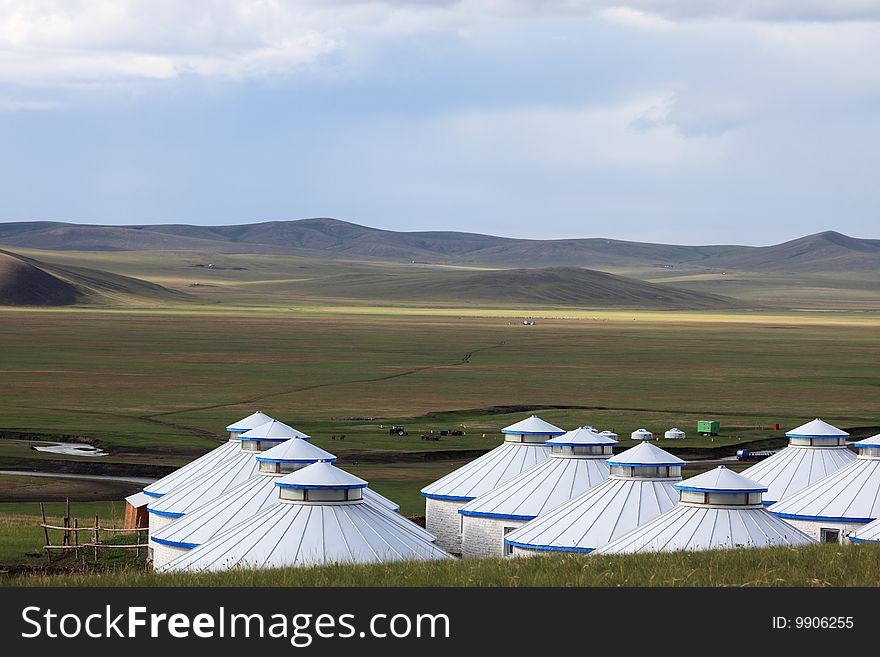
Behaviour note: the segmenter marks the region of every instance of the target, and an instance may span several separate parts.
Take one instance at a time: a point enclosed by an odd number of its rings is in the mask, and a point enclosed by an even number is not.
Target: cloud
[[[57,109],[63,106],[60,102],[52,100],[27,100],[5,99],[0,98],[0,112],[38,111],[44,111]]]

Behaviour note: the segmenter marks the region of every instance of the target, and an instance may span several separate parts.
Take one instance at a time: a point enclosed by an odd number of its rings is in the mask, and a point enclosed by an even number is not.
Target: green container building
[[[715,436],[719,435],[720,429],[720,422],[716,421],[700,420],[697,424],[697,432],[702,435],[708,435]]]

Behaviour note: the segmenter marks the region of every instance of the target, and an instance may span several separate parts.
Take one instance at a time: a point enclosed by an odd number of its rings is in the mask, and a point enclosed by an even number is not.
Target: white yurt
[[[817,418],[786,433],[789,440],[788,446],[745,470],[742,474],[767,486],[769,491],[764,496],[764,504],[769,505],[786,498],[855,460],[856,454],[848,448],[846,442],[849,434]]]
[[[848,536],[849,541],[855,543],[880,543],[880,518],[859,528]]]
[[[724,467],[724,465],[676,484],[675,488],[679,491],[679,504],[674,508],[595,551],[596,554],[651,552],[700,551],[720,549],[807,545],[815,542],[808,535],[770,513],[762,504],[762,495],[767,489],[762,485]]]
[[[191,549],[206,542],[218,534],[247,520],[277,502],[277,489],[275,485],[279,478],[319,461],[334,462],[337,457],[302,439],[294,438],[269,449],[255,457],[258,464],[259,474],[165,526],[149,536],[154,568],[158,568]],[[365,504],[376,507],[394,522],[425,539],[433,541],[434,537],[417,525],[398,514],[390,501],[366,487],[363,494]]]
[[[617,433],[614,432],[609,430],[606,430],[601,432],[600,431],[600,435],[604,437],[610,438],[616,441],[617,441],[619,437]]]
[[[686,438],[686,433],[678,427],[672,427],[664,433],[664,438],[667,439],[681,440]]]
[[[653,433],[644,428],[640,428],[635,431],[631,433],[631,439],[636,440],[653,440]]]
[[[587,553],[607,544],[675,507],[678,503],[679,493],[673,486],[681,480],[681,470],[686,462],[651,443],[644,442],[607,460],[611,472],[607,480],[569,501],[537,517],[506,537],[505,541],[514,556],[529,556],[563,551]]]
[[[240,432],[237,438],[238,452],[234,455],[210,470],[190,477],[183,483],[148,505],[149,521],[149,531],[151,535],[165,525],[221,495],[258,474],[260,465],[253,456],[278,444],[294,438],[308,440],[309,436],[275,419],[247,432]]]
[[[163,566],[161,571],[211,571],[247,568],[299,567],[343,563],[374,563],[402,561],[449,559],[450,555],[435,545],[390,520],[387,513],[364,503],[363,494],[368,482],[341,470],[327,462],[317,462],[275,481],[278,502],[239,524],[219,534]]]
[[[880,517],[880,434],[854,444],[859,451],[856,459],[829,475],[774,504],[768,509],[774,514],[802,530],[820,542],[829,543],[843,542],[847,536]]]
[[[265,424],[274,419],[260,411],[256,412],[227,426],[226,429],[229,433],[230,440],[236,440],[241,433],[249,431]]]
[[[145,487],[143,492],[153,498],[159,498],[188,481],[193,477],[199,478],[219,465],[230,459],[235,459],[240,453],[240,445],[237,439],[239,433],[230,431],[228,441],[189,463]],[[265,419],[265,423],[273,420],[262,413],[257,412],[229,426],[236,426],[258,415]]]
[[[610,470],[606,461],[612,454],[617,441],[602,436],[586,427],[581,427],[545,442],[550,448],[549,458],[501,485],[465,504],[458,511],[462,516],[462,556],[466,558],[500,557],[507,553],[504,538],[507,534],[544,513],[578,496],[607,479]]]
[[[485,454],[450,473],[422,489],[421,493],[426,499],[426,529],[436,537],[439,545],[453,554],[461,554],[461,525],[463,517],[457,512],[464,504],[502,484],[539,463],[549,456],[550,448],[543,443],[566,432],[534,415],[501,430],[506,438],[502,444]]]

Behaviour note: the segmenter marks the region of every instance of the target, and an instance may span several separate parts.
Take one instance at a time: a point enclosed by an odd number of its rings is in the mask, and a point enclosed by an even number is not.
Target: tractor
[[[405,436],[409,435],[404,426],[400,425],[395,425],[389,428],[389,435]]]

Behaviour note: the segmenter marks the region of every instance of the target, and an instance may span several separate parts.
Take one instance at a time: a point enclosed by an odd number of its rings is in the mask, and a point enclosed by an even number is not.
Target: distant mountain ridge
[[[447,231],[399,232],[372,228],[335,219],[317,218],[226,226],[196,226],[180,224],[137,226],[97,226],[56,222],[24,222],[0,224],[0,244],[40,249],[98,251],[129,250],[158,250],[319,255],[349,259],[365,258],[405,262],[487,265],[524,268],[541,267],[584,267],[590,269],[636,266],[688,266],[718,269],[783,272],[846,271],[868,268],[880,269],[880,240],[855,238],[831,230],[769,247],[726,245],[694,246],[669,245],[594,238],[534,240]]]

